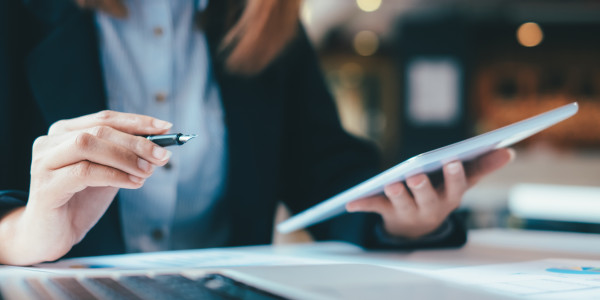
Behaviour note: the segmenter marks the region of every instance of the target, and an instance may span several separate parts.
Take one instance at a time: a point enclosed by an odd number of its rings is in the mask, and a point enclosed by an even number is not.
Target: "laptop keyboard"
[[[210,300],[217,299],[252,299],[263,300],[284,299],[284,298],[245,284],[220,274],[209,274],[194,280],[178,274],[164,274],[151,277],[144,275],[121,276],[117,278],[109,277],[87,277],[83,278],[67,277],[53,277],[43,281],[37,278],[30,278],[26,280],[26,284],[37,298],[46,300],[59,299],[116,299],[127,300],[154,299],[158,300],[167,299],[206,299]],[[54,291],[59,290],[61,295],[56,295]]]

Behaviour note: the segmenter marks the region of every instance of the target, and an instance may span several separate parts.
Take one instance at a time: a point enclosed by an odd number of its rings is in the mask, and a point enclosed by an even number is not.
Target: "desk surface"
[[[355,245],[339,242],[326,242],[280,245],[274,246],[270,245],[207,249],[152,253],[75,259],[60,261],[56,264],[42,264],[41,267],[61,267],[68,266],[72,263],[88,263],[112,261],[127,262],[134,258],[138,260],[159,262],[163,260],[169,261],[173,257],[188,257],[200,267],[235,266],[239,262],[245,263],[244,259],[230,261],[226,255],[225,264],[221,265],[213,259],[225,254],[234,253],[242,257],[246,254],[257,256],[259,260],[249,262],[259,264],[280,258],[282,263],[288,264],[317,262],[350,263],[372,264],[416,271],[433,271],[461,267],[520,262],[547,259],[567,259],[600,260],[600,234],[592,234],[523,230],[493,229],[470,230],[467,244],[461,248],[416,250],[412,251],[366,251]]]
[[[468,243],[464,247],[453,249],[440,249],[420,250],[408,252],[388,251],[364,251],[360,248],[352,245],[341,243],[320,243],[274,246],[258,246],[237,248],[245,251],[250,249],[259,253],[269,253],[285,255],[291,255],[315,259],[324,259],[343,262],[366,263],[411,269],[423,269],[432,270],[467,266],[528,261],[552,258],[584,259],[589,260],[600,260],[600,234],[590,234],[540,231],[497,229],[470,230]]]
[[[536,299],[540,298],[518,293],[523,291],[523,285],[529,284],[526,289],[543,292],[541,299],[562,299],[565,295],[572,299],[587,299],[600,291],[600,276],[588,277],[591,281],[580,280],[576,282],[560,275],[536,272],[536,270],[548,271],[539,261],[545,259],[573,259],[588,260],[589,262],[575,261],[576,265],[583,264],[596,266],[600,265],[600,235],[572,233],[494,229],[472,230],[469,234],[469,241],[463,248],[419,250],[407,252],[391,251],[365,251],[359,247],[347,243],[331,242],[270,246],[259,246],[181,251],[73,259],[51,264],[41,265],[52,269],[0,267],[0,276],[14,277],[19,271],[26,275],[32,272],[81,272],[71,268],[80,265],[92,267],[84,272],[105,272],[92,266],[98,262],[111,263],[118,268],[121,262],[126,266],[134,260],[144,263],[148,262],[168,265],[173,269],[175,263],[185,268],[214,268],[218,266],[229,267],[256,265],[343,263],[370,264],[401,269],[460,283],[470,285],[474,288],[493,289],[498,290],[498,274],[513,282],[502,281],[502,290],[510,296],[522,296],[528,299]],[[552,261],[552,267],[563,267],[561,262]],[[520,263],[515,265],[489,266],[486,265]],[[522,275],[526,275],[527,283],[522,282]],[[527,275],[518,270],[530,271]],[[487,272],[488,276],[481,276],[482,272]],[[147,268],[158,268],[155,264]],[[64,263],[63,268],[56,265]],[[557,288],[564,289],[558,293]]]

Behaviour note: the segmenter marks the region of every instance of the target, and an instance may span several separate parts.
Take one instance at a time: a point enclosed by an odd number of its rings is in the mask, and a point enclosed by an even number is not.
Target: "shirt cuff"
[[[12,209],[26,205],[28,197],[28,193],[22,191],[14,190],[4,190],[0,192],[0,217]]]
[[[454,222],[452,222],[447,218],[434,232],[415,239],[410,239],[389,234],[383,227],[382,221],[376,225],[375,232],[375,236],[378,242],[386,246],[409,248],[423,247],[440,243],[449,237],[452,233],[454,229]]]

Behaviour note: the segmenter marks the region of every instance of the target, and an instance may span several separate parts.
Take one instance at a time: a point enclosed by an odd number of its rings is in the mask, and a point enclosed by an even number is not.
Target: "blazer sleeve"
[[[5,214],[11,210],[18,207],[25,206],[28,196],[26,192],[14,190],[4,190],[0,192],[0,218]]]
[[[25,60],[38,34],[35,23],[25,9],[21,1],[0,1],[0,141],[4,142],[0,150],[1,158],[0,163],[0,217],[10,210],[26,204],[29,195],[25,191],[29,190],[31,155],[31,147],[34,139],[45,132],[45,124],[37,106],[32,99],[25,73]]]
[[[286,88],[288,92],[285,104],[285,126],[284,151],[282,167],[283,181],[281,197],[293,214],[297,213],[330,197],[378,173],[380,164],[378,151],[374,145],[350,135],[342,128],[333,99],[326,85],[318,63],[318,58],[302,28],[295,42],[291,44],[282,59],[286,59]],[[381,219],[378,214],[364,213],[352,213],[339,216],[309,228],[312,235],[319,240],[343,240],[370,248],[399,248],[407,249],[427,247],[458,246],[464,244],[466,237],[464,226],[453,216],[447,219],[443,226],[431,235],[418,240],[406,240],[388,236],[381,229]]]

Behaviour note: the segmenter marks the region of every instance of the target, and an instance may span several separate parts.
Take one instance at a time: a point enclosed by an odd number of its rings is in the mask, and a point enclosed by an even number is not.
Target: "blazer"
[[[275,61],[257,75],[248,77],[228,73],[215,49],[224,34],[223,26],[216,21],[206,27],[215,76],[220,88],[228,135],[229,156],[225,196],[215,208],[215,213],[228,215],[233,236],[224,246],[234,246],[271,243],[274,211],[278,202],[282,200],[293,213],[297,213],[377,173],[379,165],[377,151],[372,145],[347,134],[341,127],[333,100],[324,82],[315,53],[303,30],[299,30],[297,37]],[[68,0],[9,0],[0,2],[0,139],[3,143],[0,176],[0,212],[26,204],[30,178],[31,146],[35,137],[46,134],[49,125],[58,120],[80,116],[106,109],[105,90],[99,56],[93,13],[80,9]],[[452,216],[453,232],[440,240],[392,243],[378,237],[375,230],[381,220],[376,214],[356,213],[337,217],[310,228],[312,236],[320,240],[343,240],[367,247],[396,248],[459,246],[466,241],[465,228]],[[67,256],[115,254],[125,252],[116,197],[104,215],[80,243],[74,246]],[[214,13],[226,13],[219,6],[226,1],[209,1]]]

